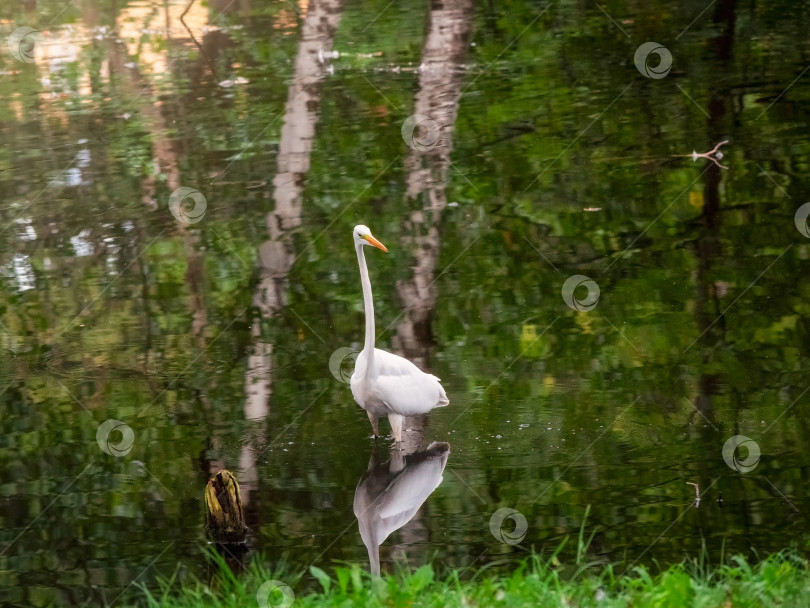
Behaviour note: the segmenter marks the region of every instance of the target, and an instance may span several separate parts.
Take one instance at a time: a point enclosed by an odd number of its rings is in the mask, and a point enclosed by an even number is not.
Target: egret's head
[[[366,245],[371,245],[380,249],[386,252],[388,252],[387,248],[371,234],[370,229],[364,225],[356,225],[353,230],[353,236],[355,244]]]

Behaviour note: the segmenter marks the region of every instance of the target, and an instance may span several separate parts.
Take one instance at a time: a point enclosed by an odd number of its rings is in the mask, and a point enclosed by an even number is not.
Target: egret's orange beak
[[[362,237],[373,246],[378,248],[382,250],[387,253],[388,249],[378,240],[373,236],[369,234]]]

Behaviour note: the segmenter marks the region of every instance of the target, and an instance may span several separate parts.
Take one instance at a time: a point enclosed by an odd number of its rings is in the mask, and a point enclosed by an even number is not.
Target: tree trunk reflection
[[[439,138],[429,150],[411,149],[405,163],[407,184],[406,204],[411,210],[404,222],[402,239],[403,247],[414,253],[413,278],[397,283],[397,290],[406,310],[397,330],[398,345],[405,355],[423,369],[429,367],[428,355],[432,340],[430,322],[436,303],[435,269],[439,254],[439,218],[447,203],[445,190],[453,143],[452,139],[464,75],[461,65],[465,57],[469,43],[473,11],[472,1],[456,0],[449,2],[432,0],[427,25],[427,32],[422,57],[418,91],[415,98],[414,114],[429,117],[439,128]]]
[[[406,159],[406,205],[411,210],[404,222],[402,246],[415,255],[412,279],[397,282],[397,291],[406,310],[397,327],[397,345],[406,357],[423,369],[428,369],[430,348],[433,342],[430,324],[438,294],[435,282],[435,270],[439,254],[439,222],[441,213],[447,205],[446,188],[455,125],[464,77],[462,65],[469,45],[473,12],[472,2],[467,0],[440,1],[432,0],[427,23],[427,31],[423,49],[418,91],[415,97],[414,114],[427,117],[440,127],[438,138],[431,149],[423,150],[412,148]],[[405,547],[428,540],[428,533],[420,509],[400,533],[400,542],[391,546],[392,555],[406,555]],[[405,435],[407,454],[423,446],[427,417],[408,417],[404,427],[412,432]]]
[[[251,331],[253,348],[248,360],[245,381],[245,418],[249,420],[263,419],[268,413],[271,393],[272,345],[262,337],[262,321],[272,318],[286,303],[287,277],[296,258],[292,237],[301,222],[302,194],[305,176],[309,169],[312,144],[319,115],[320,101],[320,85],[326,76],[325,66],[319,61],[319,53],[331,49],[342,11],[342,2],[338,0],[323,0],[309,3],[303,23],[292,82],[288,94],[277,160],[277,172],[273,181],[273,198],[276,207],[266,218],[269,239],[263,243],[260,250],[260,278],[252,301],[259,314],[254,318]],[[245,506],[249,504],[258,479],[253,446],[244,445],[240,459]]]

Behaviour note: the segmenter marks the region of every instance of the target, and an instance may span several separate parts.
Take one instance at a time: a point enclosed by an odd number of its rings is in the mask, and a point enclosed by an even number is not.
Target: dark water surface
[[[810,356],[809,208],[810,5],[796,2],[575,3],[341,2],[75,2],[1,2],[0,7],[0,358],[0,605],[117,605],[160,576],[204,576],[203,490],[211,472],[226,467],[241,481],[251,547],[302,572],[312,563],[330,571],[337,559],[368,564],[354,512],[355,492],[368,499],[410,475],[404,499],[430,494],[408,524],[391,534],[380,550],[383,571],[397,562],[466,568],[555,548],[567,536],[595,533],[586,559],[626,567],[671,563],[706,551],[713,562],[730,553],[761,554],[793,545],[808,547]],[[409,424],[403,455],[370,438],[371,428],[343,379],[364,339],[362,299],[351,228],[365,222],[390,251],[367,254],[376,305],[378,346],[407,356],[442,379],[451,404]],[[435,440],[450,444],[445,469],[420,452]],[[570,564],[577,543],[570,542],[560,559]]]

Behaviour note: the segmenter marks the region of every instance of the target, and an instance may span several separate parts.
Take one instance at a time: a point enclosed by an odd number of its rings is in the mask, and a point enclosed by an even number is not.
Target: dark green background
[[[415,566],[433,557],[441,567],[467,567],[550,548],[579,531],[589,504],[586,532],[597,531],[587,558],[626,567],[697,556],[704,544],[713,563],[729,553],[761,554],[795,544],[806,548],[810,375],[807,267],[810,241],[794,227],[794,212],[808,200],[810,8],[806,2],[683,2],[483,2],[475,9],[447,185],[448,206],[442,213],[430,366],[446,387],[451,406],[432,413],[424,439],[449,441],[452,449],[443,481],[408,528],[391,536],[381,552],[389,568],[394,545]],[[194,32],[205,54],[182,32],[170,41],[145,25],[140,40],[172,63],[161,73],[152,73],[146,53],[123,58],[139,65],[145,94],[121,71],[109,76],[110,47],[102,38],[120,26],[127,3],[90,2],[41,1],[27,14],[17,2],[1,1],[3,41],[17,25],[27,24],[73,43],[77,55],[59,64],[23,64],[0,48],[0,220],[0,358],[0,598],[23,605],[112,601],[137,576],[204,574],[202,500],[209,457],[239,473],[239,454],[246,445],[261,451],[249,514],[251,546],[297,567],[367,560],[352,511],[353,492],[373,450],[367,418],[327,367],[335,348],[362,345],[362,301],[350,228],[365,222],[392,252],[368,254],[376,305],[379,348],[392,349],[393,322],[402,309],[395,282],[409,278],[414,252],[401,247],[407,148],[399,128],[413,110],[428,4],[377,0],[346,6],[334,42],[341,55],[321,87],[320,118],[303,192],[302,224],[291,237],[298,257],[288,277],[287,305],[261,328],[272,349],[272,391],[267,419],[246,422],[243,410],[259,246],[264,241],[285,104],[300,32],[296,7],[285,1],[210,7],[219,33]],[[170,189],[152,161],[156,137],[177,151],[181,183],[202,191],[209,204],[203,222],[182,229],[167,210]],[[95,440],[97,426],[108,418],[123,420],[135,431],[134,449],[121,459],[102,453]],[[637,46],[652,39],[671,50],[673,70],[663,79],[645,79],[632,63]],[[519,546],[500,544],[489,533],[489,516],[504,505],[522,512],[530,526]],[[763,453],[756,470],[742,475],[724,464],[723,443],[737,433],[754,439]],[[598,283],[602,298],[591,312],[572,312],[561,299],[562,283],[576,273]],[[724,139],[724,170],[688,154],[708,151]],[[86,149],[78,186],[65,185],[63,172]],[[71,239],[83,232],[94,253],[80,257]],[[21,290],[19,271],[30,263],[36,288]],[[203,333],[191,331],[194,311],[206,313]],[[698,482],[705,497],[697,509],[688,482]],[[165,5],[143,2],[156,16],[160,24]],[[146,117],[158,107],[162,132]],[[232,87],[217,84],[239,76],[249,81]],[[37,239],[21,239],[29,223]],[[143,202],[149,186],[157,206]]]

